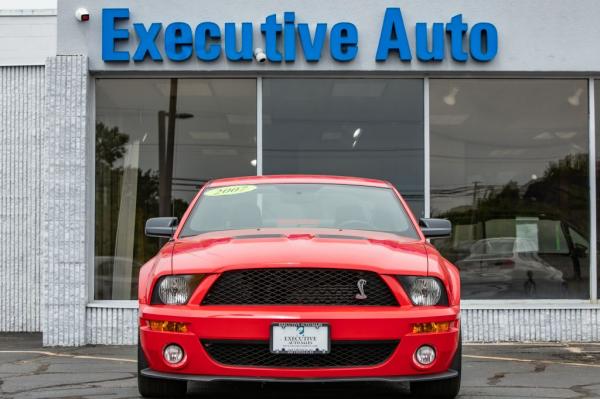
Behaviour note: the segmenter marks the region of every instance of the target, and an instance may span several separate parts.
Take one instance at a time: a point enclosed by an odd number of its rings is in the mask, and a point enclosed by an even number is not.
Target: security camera
[[[255,59],[260,63],[264,63],[267,59],[267,57],[263,49],[261,48],[256,48],[254,52]]]
[[[89,11],[87,9],[83,8],[78,8],[76,11],[75,15],[78,21],[83,21],[81,22],[88,21],[90,17]]]

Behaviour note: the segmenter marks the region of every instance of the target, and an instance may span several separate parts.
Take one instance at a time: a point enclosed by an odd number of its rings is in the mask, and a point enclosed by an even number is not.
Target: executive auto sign
[[[359,31],[352,22],[340,22],[330,26],[326,23],[309,24],[296,22],[295,12],[284,12],[282,17],[275,14],[267,16],[259,28],[262,35],[261,43],[254,43],[254,25],[250,22],[235,23],[227,22],[222,26],[210,21],[201,22],[194,27],[184,22],[174,22],[164,26],[159,22],[146,23],[140,22],[130,22],[130,10],[126,8],[104,8],[102,12],[102,58],[104,62],[142,62],[148,60],[160,62],[166,58],[175,62],[182,62],[194,57],[203,62],[211,62],[223,57],[232,62],[252,61],[255,57],[257,48],[265,49],[261,60],[274,63],[294,62],[299,55],[309,62],[318,62],[323,56],[323,50],[328,41],[329,57],[338,62],[349,62],[355,59],[359,51]],[[488,22],[479,22],[470,27],[463,19],[462,13],[455,15],[448,22],[416,23],[414,27],[414,43],[410,42],[400,8],[387,8],[383,16],[375,58],[379,62],[384,62],[391,57],[396,57],[407,63],[416,58],[419,62],[441,62],[449,55],[454,61],[465,62],[470,59],[481,62],[488,62],[494,59],[498,50],[498,35],[496,27]],[[133,38],[138,42],[133,54],[118,47]],[[163,40],[157,40],[162,34]]]

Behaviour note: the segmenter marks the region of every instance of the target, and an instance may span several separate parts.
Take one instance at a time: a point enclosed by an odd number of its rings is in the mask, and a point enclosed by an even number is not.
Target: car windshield
[[[239,185],[208,188],[199,199],[182,229],[181,237],[196,235],[208,232],[231,230],[270,228],[320,228],[347,229],[386,232],[417,239],[418,235],[406,211],[393,191],[387,188],[337,184],[285,184],[274,184]]]

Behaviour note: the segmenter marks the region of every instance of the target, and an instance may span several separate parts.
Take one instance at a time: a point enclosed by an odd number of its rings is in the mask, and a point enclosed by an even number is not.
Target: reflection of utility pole
[[[475,216],[477,208],[477,203],[478,185],[483,182],[478,181],[474,181],[473,184],[473,194],[472,207],[471,220],[471,224],[475,224]]]
[[[185,113],[178,114],[176,111],[177,105],[177,94],[178,80],[174,78],[170,80],[170,87],[169,108],[168,112],[162,111],[158,111],[158,124],[159,146],[158,145],[159,156],[159,216],[171,216],[171,193],[173,173],[175,126],[176,119],[185,119],[192,118],[193,114]],[[165,120],[168,116],[168,123],[165,136]]]

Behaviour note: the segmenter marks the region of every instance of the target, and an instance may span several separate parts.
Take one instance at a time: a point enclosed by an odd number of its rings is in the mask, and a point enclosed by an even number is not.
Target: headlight
[[[399,276],[398,276],[399,279],[411,300],[414,305],[419,306],[448,305],[448,301],[445,289],[439,279],[432,277]]]
[[[182,305],[187,303],[195,289],[202,280],[205,275],[174,275],[170,276],[163,276],[155,285],[152,297],[152,304]]]

